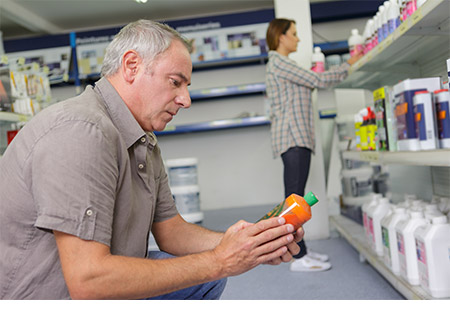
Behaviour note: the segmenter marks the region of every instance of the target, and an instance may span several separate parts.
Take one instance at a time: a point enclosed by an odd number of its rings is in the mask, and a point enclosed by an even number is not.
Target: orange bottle
[[[318,202],[318,200],[315,195],[310,191],[304,198],[296,194],[292,194],[286,198],[283,202],[278,205],[258,221],[267,219],[275,217],[282,217],[282,216],[286,219],[286,223],[293,225],[295,230],[299,228],[306,222],[311,218],[311,206]]]

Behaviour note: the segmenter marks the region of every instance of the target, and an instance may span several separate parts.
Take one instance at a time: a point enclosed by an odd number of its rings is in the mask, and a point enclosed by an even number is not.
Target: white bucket
[[[373,169],[370,167],[363,167],[358,169],[348,170],[341,170],[343,196],[348,197],[359,197],[366,196],[373,192],[372,177],[373,173]]]
[[[203,220],[203,214],[200,209],[199,188],[197,185],[190,185],[188,186],[183,186],[171,187],[171,189],[175,202],[177,208],[182,217],[187,221],[193,223],[198,222]]]
[[[170,159],[165,161],[166,166],[168,174],[170,186],[174,186],[196,185],[198,184],[197,171],[198,160],[195,158],[182,158],[178,159]]]

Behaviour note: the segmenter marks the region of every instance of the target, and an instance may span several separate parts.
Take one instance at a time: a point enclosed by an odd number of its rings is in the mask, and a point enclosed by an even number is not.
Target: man
[[[296,244],[304,235],[301,229],[293,234],[293,227],[285,223],[284,218],[264,220],[256,224],[240,221],[223,233],[214,232],[184,221],[178,213],[171,195],[159,148],[153,132],[162,130],[181,108],[188,108],[191,103],[188,91],[192,70],[188,46],[177,32],[165,25],[145,20],[140,20],[124,27],[107,48],[101,78],[94,87],[88,86],[83,94],[52,106],[40,113],[21,130],[0,161],[0,296],[4,299],[113,299],[137,299],[153,297],[160,299],[218,299],[223,290],[226,277],[241,274],[262,263],[275,264],[288,261],[300,250]],[[148,255],[147,244],[150,229],[163,252]]]

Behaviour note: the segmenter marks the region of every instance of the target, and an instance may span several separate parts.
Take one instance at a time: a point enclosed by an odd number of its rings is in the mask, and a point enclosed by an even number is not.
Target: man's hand
[[[278,265],[284,262],[286,263],[292,260],[292,257],[296,255],[300,252],[300,248],[298,244],[297,243],[303,239],[304,234],[304,230],[301,226],[299,229],[297,229],[295,233],[293,233],[294,237],[294,241],[287,245],[288,249],[288,251],[283,255],[267,262],[266,263],[266,264],[273,265]]]
[[[213,251],[218,259],[223,269],[223,273],[227,276],[237,275],[247,271],[263,263],[278,264],[282,261],[289,261],[293,255],[299,252],[297,241],[301,240],[303,234],[303,230],[298,231],[293,235],[294,229],[292,225],[285,223],[285,218],[274,218],[272,219],[262,220],[255,224],[243,221],[240,221],[229,228],[225,233],[221,242]]]

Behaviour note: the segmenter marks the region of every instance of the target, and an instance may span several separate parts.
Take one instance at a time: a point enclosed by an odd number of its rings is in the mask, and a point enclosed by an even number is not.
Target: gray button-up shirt
[[[144,132],[114,88],[106,79],[100,79],[94,87],[88,86],[83,94],[52,106],[38,114],[21,130],[0,160],[0,299],[61,299],[70,298],[62,273],[57,249],[52,229],[77,236],[82,239],[96,241],[110,246],[112,254],[146,258],[148,236],[153,222],[162,221],[173,217],[178,213],[169,188],[167,177],[156,138],[153,134]]]

